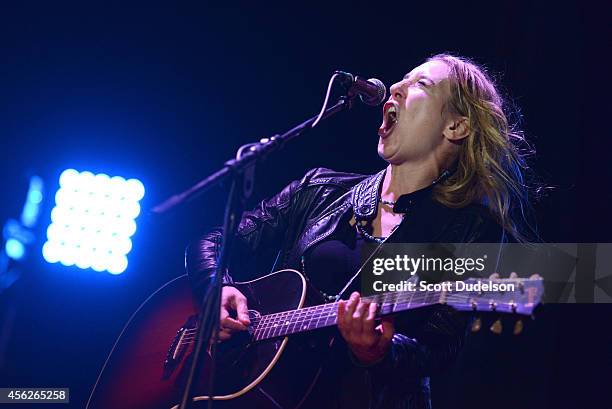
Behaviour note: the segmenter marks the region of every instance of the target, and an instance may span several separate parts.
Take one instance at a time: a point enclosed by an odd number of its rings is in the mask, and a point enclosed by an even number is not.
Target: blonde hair
[[[469,134],[464,140],[460,148],[455,172],[443,182],[436,186],[433,197],[441,203],[449,207],[464,207],[472,203],[479,203],[487,207],[491,213],[503,227],[519,241],[528,241],[522,229],[529,224],[525,213],[529,207],[527,186],[524,180],[524,173],[528,168],[525,157],[534,152],[515,125],[510,124],[505,109],[504,102],[493,81],[482,67],[468,59],[447,54],[439,54],[432,57],[427,61],[443,61],[450,69],[449,75],[451,96],[445,107],[449,112],[467,117],[469,128]],[[517,213],[523,219],[520,224],[514,220]]]

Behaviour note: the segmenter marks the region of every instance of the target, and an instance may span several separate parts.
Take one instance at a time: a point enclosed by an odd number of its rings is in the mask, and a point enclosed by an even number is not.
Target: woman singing
[[[388,164],[385,169],[371,176],[335,172],[327,169],[314,169],[250,212],[245,212],[239,226],[230,269],[224,276],[220,323],[219,342],[225,341],[249,325],[246,297],[231,285],[234,279],[243,280],[270,270],[262,264],[271,257],[276,258],[274,269],[291,268],[300,270],[324,296],[333,299],[360,267],[362,245],[369,243],[450,243],[523,241],[525,237],[520,227],[524,223],[516,217],[528,203],[522,176],[526,166],[519,147],[523,140],[509,122],[496,86],[482,68],[465,58],[442,54],[433,57],[412,70],[390,88],[390,96],[383,108],[383,119],[379,130],[378,153]],[[338,310],[339,342],[335,342],[331,374],[314,387],[303,407],[324,408],[430,408],[429,376],[442,370],[452,362],[462,345],[467,323],[450,309],[442,306],[429,309],[407,326],[383,317],[381,325],[375,325],[376,305],[362,301],[358,292],[343,295]],[[200,294],[216,264],[221,232],[216,229],[187,248],[187,266],[196,294]]]

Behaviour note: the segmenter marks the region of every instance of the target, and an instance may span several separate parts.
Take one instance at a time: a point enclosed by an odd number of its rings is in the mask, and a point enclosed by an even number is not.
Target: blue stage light
[[[55,196],[56,205],[51,214],[51,223],[47,230],[47,241],[43,246],[43,257],[50,263],[60,263],[67,266],[75,265],[79,268],[85,269],[90,268],[96,271],[107,271],[113,274],[121,274],[128,266],[127,254],[132,250],[131,236],[136,232],[137,227],[135,221],[140,212],[139,201],[144,197],[145,191],[143,184],[137,179],[126,179],[118,176],[110,177],[105,174],[94,174],[90,172],[79,172],[73,169],[68,169],[61,173],[59,181],[60,187]]]
[[[5,251],[7,256],[15,260],[19,260],[23,258],[25,254],[25,246],[18,239],[11,238],[6,241],[5,246]]]
[[[40,209],[43,199],[43,188],[44,184],[42,179],[37,176],[31,176],[30,181],[29,188],[26,201],[23,208],[21,216],[21,222],[24,227],[29,228],[33,228],[36,224],[40,213]]]

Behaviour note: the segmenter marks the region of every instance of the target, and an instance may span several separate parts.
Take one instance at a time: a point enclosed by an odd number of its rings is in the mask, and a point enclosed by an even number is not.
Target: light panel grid
[[[128,262],[127,255],[132,248],[131,236],[136,232],[137,226],[135,220],[141,211],[139,201],[144,197],[145,191],[143,184],[138,179],[128,179],[118,176],[110,177],[105,174],[94,174],[88,171],[79,172],[73,169],[66,169],[60,176],[59,183],[60,187],[55,196],[55,206],[51,213],[51,223],[47,230],[47,240],[43,247],[43,256],[46,261],[86,269],[91,268],[96,271],[107,271],[113,274],[120,274],[127,268]]]

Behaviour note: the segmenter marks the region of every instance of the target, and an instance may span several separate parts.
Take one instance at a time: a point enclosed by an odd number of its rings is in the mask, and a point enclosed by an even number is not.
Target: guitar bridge
[[[194,342],[197,328],[197,320],[195,315],[189,317],[180,329],[176,333],[167,352],[166,358],[164,362],[162,378],[164,380],[168,379],[172,374],[176,368],[178,363],[182,360],[190,344]]]

